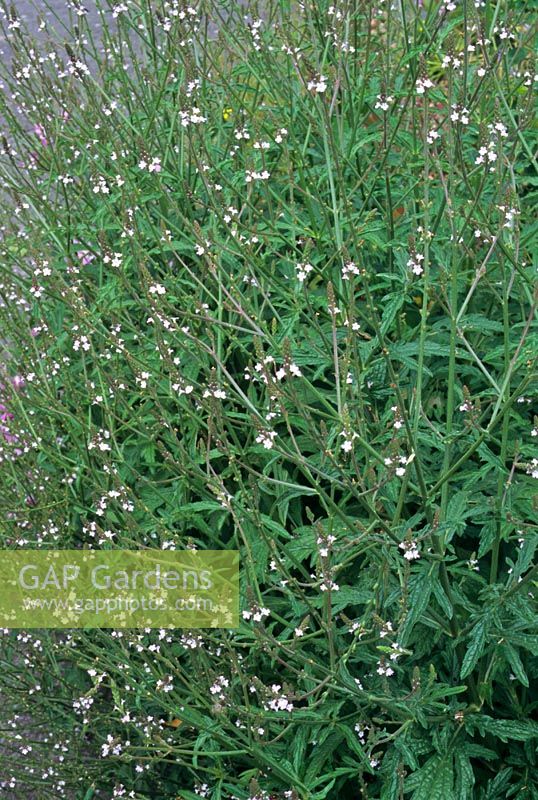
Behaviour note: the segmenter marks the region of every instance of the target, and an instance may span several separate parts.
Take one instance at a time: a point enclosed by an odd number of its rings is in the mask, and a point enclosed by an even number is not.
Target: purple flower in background
[[[13,414],[5,403],[1,401],[6,388],[5,383],[0,383],[0,442],[2,439],[9,445],[18,444],[20,441],[20,437],[12,431],[10,424],[15,418]],[[24,384],[24,378],[17,374],[11,381],[12,387],[16,390],[20,389]],[[14,456],[18,456],[22,454],[22,450],[17,448],[11,452]]]
[[[13,414],[7,410],[7,408],[4,404],[0,403],[0,421],[5,422],[6,422],[14,418]]]
[[[14,444],[18,442],[18,436],[10,431],[8,427],[4,425],[0,425],[0,433],[8,444]],[[10,415],[11,418],[14,415]]]
[[[38,123],[38,124],[34,125],[34,132],[39,139],[41,144],[45,147],[48,146],[48,141],[46,137],[45,129],[42,125]]]
[[[85,266],[93,261],[95,257],[90,251],[86,250],[77,251],[77,256],[81,262],[82,266]]]

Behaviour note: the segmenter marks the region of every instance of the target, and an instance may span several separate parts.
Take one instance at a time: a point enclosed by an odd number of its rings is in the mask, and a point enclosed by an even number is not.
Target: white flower
[[[191,110],[183,110],[179,111],[181,122],[182,127],[187,127],[191,124],[201,124],[207,121],[207,118],[201,114],[200,109],[194,106]]]
[[[289,373],[297,377],[301,377],[302,373],[300,369],[296,364],[292,362],[289,366]]]
[[[177,383],[172,384],[172,389],[177,392],[180,396],[184,394],[189,394],[193,392],[194,387],[191,384],[185,385]]]
[[[256,442],[263,444],[265,449],[271,449],[275,443],[273,441],[277,434],[275,431],[261,431],[256,438]]]
[[[380,661],[376,671],[380,675],[388,677],[394,675],[394,670],[383,661]]]
[[[413,541],[405,541],[399,544],[399,548],[404,551],[404,558],[410,561],[415,560],[420,558],[420,553],[417,542]]]
[[[282,688],[280,684],[273,684],[270,690],[273,695],[273,697],[263,703],[266,710],[283,711],[291,712],[294,708],[293,703],[290,702],[287,696],[281,693]]]
[[[224,694],[223,689],[228,688],[229,684],[229,680],[224,676],[220,675],[222,676],[218,676],[213,684],[210,688],[210,693],[213,695],[218,695],[219,699],[224,699]]]
[[[217,387],[210,388],[206,388],[203,393],[203,397],[206,398],[212,396],[217,399],[225,399],[227,395],[226,394],[225,390]]]
[[[358,437],[357,433],[345,430],[342,430],[339,435],[344,437],[344,441],[341,446],[341,449],[345,452],[350,452],[353,447],[353,441]]]
[[[354,729],[361,743],[364,743],[366,740],[366,734],[370,727],[361,723],[355,723]]]
[[[413,273],[418,276],[422,274],[423,272],[422,262],[424,261],[424,255],[418,253],[413,255],[408,259],[407,264],[408,268],[410,268]]]
[[[261,622],[262,620],[270,615],[270,611],[268,608],[255,606],[250,610],[243,610],[242,615],[243,619],[247,621],[251,619],[256,622]]]
[[[156,684],[157,690],[167,692],[167,693],[172,691],[174,687],[173,686],[173,679],[171,675],[167,675],[164,679],[159,679]]]
[[[349,261],[343,265],[342,270],[342,280],[349,280],[349,275],[353,275],[360,276],[360,270],[358,266],[353,262]]]
[[[330,580],[324,580],[320,585],[320,590],[324,592],[329,591],[337,592],[340,588],[338,584],[329,579]]]
[[[308,263],[298,263],[295,268],[297,274],[297,278],[300,282],[304,282],[310,272],[314,269],[312,265]]]
[[[266,169],[260,172],[256,171],[246,170],[245,177],[245,182],[249,183],[253,181],[263,180],[267,180],[270,178],[270,174]]]
[[[538,458],[533,458],[531,462],[527,466],[526,473],[535,479],[538,479]]]
[[[377,98],[374,108],[376,109],[380,109],[384,111],[388,111],[390,107],[390,103],[392,103],[394,99],[392,96],[386,96],[380,93]]]
[[[427,89],[432,88],[434,84],[429,77],[418,77],[416,84],[416,88],[417,94],[424,94]]]
[[[327,88],[327,80],[325,76],[319,75],[320,76],[311,80],[307,83],[307,87],[309,91],[313,91],[316,93],[324,93]]]

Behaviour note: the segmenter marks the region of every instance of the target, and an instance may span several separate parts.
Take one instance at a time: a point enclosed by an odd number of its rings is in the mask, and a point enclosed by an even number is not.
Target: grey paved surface
[[[38,29],[38,18],[40,14],[48,23],[61,30],[62,23],[67,24],[71,15],[76,20],[76,13],[73,9],[73,3],[65,0],[24,0],[13,0],[10,4],[22,20],[28,24],[30,32],[36,33]],[[100,21],[94,0],[81,3],[88,12],[86,18],[93,29],[100,26]]]

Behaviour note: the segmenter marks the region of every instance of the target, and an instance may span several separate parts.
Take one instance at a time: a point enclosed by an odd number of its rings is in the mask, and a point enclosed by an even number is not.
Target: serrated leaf
[[[475,782],[474,773],[467,753],[462,750],[458,750],[455,754],[456,778],[456,796],[458,800],[467,800],[472,797],[473,786]]]
[[[329,758],[333,755],[344,738],[344,734],[337,730],[330,734],[322,744],[315,747],[313,752],[308,761],[308,767],[304,776],[304,783],[311,789],[316,783],[324,765]]]
[[[491,548],[495,539],[497,531],[497,523],[492,519],[483,526],[480,536],[480,543],[478,553],[478,559],[482,558]]]
[[[514,675],[524,686],[529,687],[529,681],[519,654],[517,650],[510,644],[506,642],[502,645],[502,651],[511,667]]]
[[[418,763],[415,755],[412,748],[401,738],[395,740],[394,745],[396,750],[403,756],[402,762],[407,765],[413,770],[418,770]]]
[[[502,474],[508,474],[508,471],[505,465],[497,455],[496,456],[484,442],[478,448],[478,452],[482,459],[497,470]]]
[[[420,781],[419,785],[412,796],[412,800],[456,800],[454,793],[454,776],[451,756],[437,754],[430,759],[418,772],[413,774],[412,778]]]
[[[503,332],[503,326],[500,321],[492,319],[480,314],[470,314],[463,317],[460,322],[461,330],[477,330],[481,332],[485,331],[498,332]]]
[[[453,610],[450,602],[439,579],[436,578],[432,583],[432,587],[435,598],[446,615],[448,619],[451,619],[453,615]]]
[[[453,532],[460,533],[464,530],[466,517],[473,513],[469,507],[468,494],[465,490],[455,493],[451,498],[448,504],[447,513],[446,517]]]
[[[535,656],[538,656],[538,635],[527,634],[515,632],[510,632],[506,634],[511,643],[527,650]]]
[[[312,528],[306,528],[297,529],[295,537],[284,546],[284,551],[289,558],[298,562],[302,561],[315,553],[315,534]]]
[[[338,612],[350,605],[361,604],[365,604],[371,601],[371,593],[351,586],[341,586],[338,592],[332,593],[332,606],[333,612]]]
[[[464,685],[462,686],[440,686],[433,689],[428,695],[428,699],[433,700],[455,695],[467,691],[468,687]]]
[[[502,770],[492,779],[488,783],[486,796],[488,800],[496,800],[502,798],[502,800],[506,800],[506,792],[513,772],[512,768],[507,768]]]
[[[418,621],[423,611],[427,608],[432,590],[432,583],[429,573],[423,572],[415,578],[409,595],[409,599],[408,603],[409,607],[408,613],[400,630],[398,639],[401,645],[405,647],[408,641],[414,626]]]
[[[337,725],[342,732],[352,753],[359,757],[360,761],[367,770],[369,772],[373,773],[373,769],[370,764],[370,762],[366,755],[355,731],[343,725]]]
[[[465,656],[463,660],[459,676],[463,679],[471,673],[484,651],[487,638],[487,625],[486,620],[482,620],[475,625],[469,637],[469,642]]]
[[[380,800],[399,800],[400,796],[400,778],[396,770],[392,771],[387,780],[382,787]]]
[[[509,740],[526,741],[538,737],[538,723],[532,720],[509,720],[495,719],[486,715],[473,714],[466,717],[466,726],[472,729],[476,727],[483,736],[487,733],[496,736],[504,742],[508,742]]]
[[[305,758],[309,734],[309,730],[307,726],[298,729],[297,733],[294,737],[292,751],[290,754],[294,768],[299,776],[301,776],[301,769],[305,764]]]
[[[403,304],[404,296],[402,292],[400,292],[395,295],[388,295],[382,299],[385,303],[382,314],[380,329],[382,334],[385,335],[389,329],[397,314]]]

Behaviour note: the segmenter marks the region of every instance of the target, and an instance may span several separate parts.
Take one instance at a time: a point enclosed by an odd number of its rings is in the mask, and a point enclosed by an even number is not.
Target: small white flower
[[[265,449],[271,449],[274,445],[273,439],[278,435],[275,431],[261,431],[256,438],[255,442],[263,444]]]
[[[420,553],[417,542],[413,541],[405,541],[399,544],[399,548],[404,551],[404,558],[409,561],[416,560],[420,558]]]
[[[300,282],[304,282],[310,272],[314,269],[312,265],[308,263],[298,263],[295,268],[297,274],[297,278]]]
[[[313,91],[315,93],[324,93],[327,88],[327,80],[325,76],[319,74],[319,77],[315,77],[307,83],[307,87],[309,91]]]
[[[432,88],[434,84],[429,77],[419,77],[416,82],[416,88],[417,94],[421,95],[425,93],[427,89]]]
[[[390,105],[395,99],[391,96],[386,96],[383,94],[379,94],[377,98],[374,108],[376,109],[380,109],[384,111],[389,111]]]

